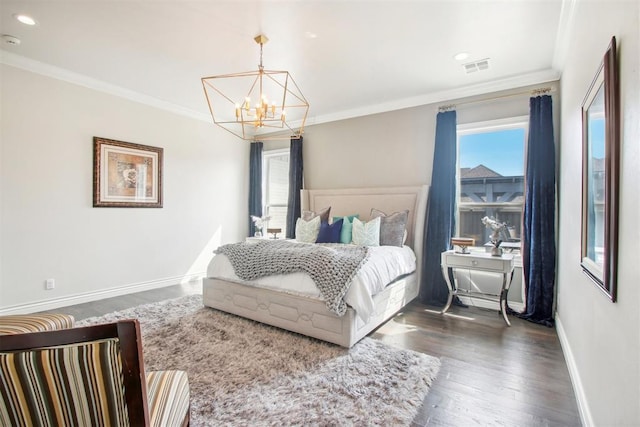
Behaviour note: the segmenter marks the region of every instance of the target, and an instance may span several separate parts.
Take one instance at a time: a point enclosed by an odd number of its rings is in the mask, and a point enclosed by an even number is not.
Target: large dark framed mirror
[[[598,71],[582,104],[582,135],[583,143],[582,168],[582,244],[581,263],[583,270],[612,301],[616,302],[617,254],[618,230],[617,220],[618,211],[619,152],[620,136],[620,113],[619,76],[615,37],[613,37]]]

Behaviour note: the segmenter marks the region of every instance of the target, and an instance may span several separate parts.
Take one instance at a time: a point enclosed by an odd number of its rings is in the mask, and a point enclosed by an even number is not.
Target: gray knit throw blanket
[[[352,279],[368,257],[368,248],[364,246],[333,244],[302,244],[280,240],[265,240],[254,243],[234,243],[221,246],[214,252],[227,256],[239,278],[249,281],[265,276],[301,272],[307,273],[315,283],[329,310],[341,317],[345,314],[347,307],[343,299],[348,289]]]

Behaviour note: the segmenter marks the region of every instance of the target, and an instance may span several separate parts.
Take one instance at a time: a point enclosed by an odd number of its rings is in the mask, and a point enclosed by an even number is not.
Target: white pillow
[[[356,218],[353,219],[352,239],[352,243],[356,245],[369,246],[379,246],[380,240],[380,228],[381,218],[378,217],[365,223]]]
[[[297,241],[307,243],[315,243],[317,239],[320,228],[320,216],[316,216],[309,221],[306,221],[301,218],[297,219],[295,231],[295,237]]]

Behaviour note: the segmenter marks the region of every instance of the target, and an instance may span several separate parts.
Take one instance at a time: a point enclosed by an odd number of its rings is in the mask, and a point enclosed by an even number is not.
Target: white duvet
[[[369,257],[354,278],[344,298],[345,302],[354,309],[359,317],[366,322],[373,312],[373,297],[399,276],[411,273],[416,269],[416,261],[415,254],[410,247],[380,246],[378,247],[369,247]],[[236,274],[228,258],[224,255],[218,254],[213,258],[208,267],[207,277],[218,278],[280,291],[292,294],[321,299],[320,292],[309,275],[302,272],[284,275],[278,275],[266,276],[255,281],[248,282],[240,279]]]

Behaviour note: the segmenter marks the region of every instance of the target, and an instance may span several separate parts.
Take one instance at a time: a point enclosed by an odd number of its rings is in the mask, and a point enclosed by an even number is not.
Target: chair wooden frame
[[[64,345],[69,345],[112,338],[118,338],[120,346],[120,353],[122,362],[125,397],[129,419],[131,425],[150,425],[150,419],[146,381],[143,358],[140,326],[138,320],[130,319],[107,324],[103,324],[62,330],[28,333],[2,336],[0,340],[0,352],[15,352]],[[183,425],[189,425],[189,413],[188,411]]]

